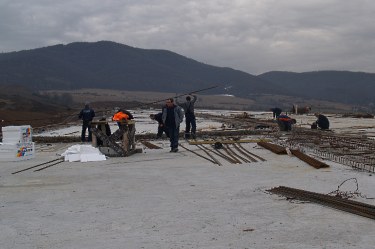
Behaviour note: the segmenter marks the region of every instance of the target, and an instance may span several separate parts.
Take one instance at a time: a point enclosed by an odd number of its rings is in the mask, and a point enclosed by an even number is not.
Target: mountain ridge
[[[297,73],[293,72],[271,71],[258,75],[254,75],[238,70],[227,67],[219,67],[206,64],[168,50],[138,48],[110,41],[99,41],[97,42],[75,42],[64,45],[60,44],[41,48],[5,53],[0,53],[0,86],[9,85],[20,85],[31,89],[29,91],[75,89],[90,88],[138,91],[173,92],[188,92],[217,85],[218,87],[208,91],[203,94],[230,94],[238,97],[253,99],[257,96],[268,95],[288,96],[311,99],[334,101],[348,104],[370,106],[375,104],[375,98],[372,94],[375,90],[375,74],[363,72],[339,71],[317,71]],[[273,102],[274,105],[284,104],[282,99]]]

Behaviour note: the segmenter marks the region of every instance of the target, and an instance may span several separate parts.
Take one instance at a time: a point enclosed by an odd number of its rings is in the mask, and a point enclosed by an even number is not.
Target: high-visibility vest
[[[291,120],[291,118],[285,115],[280,115],[278,118],[279,121],[285,121],[290,122]]]
[[[127,120],[129,119],[129,115],[126,114],[122,112],[119,112],[115,114],[114,115],[112,119],[114,121]]]

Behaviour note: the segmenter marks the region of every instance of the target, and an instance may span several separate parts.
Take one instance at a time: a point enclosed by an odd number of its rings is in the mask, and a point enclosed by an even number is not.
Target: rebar
[[[339,197],[335,196],[331,196],[323,194],[311,192],[303,190],[291,188],[283,186],[282,186],[267,190],[269,192],[287,197],[304,201],[308,201],[331,207],[337,209],[355,214],[368,218],[375,219],[375,206],[355,201],[343,199]]]

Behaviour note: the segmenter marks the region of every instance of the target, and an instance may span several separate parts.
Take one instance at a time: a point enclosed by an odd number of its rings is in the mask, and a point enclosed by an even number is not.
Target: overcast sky
[[[298,72],[320,70],[345,70],[371,72],[375,74],[375,1],[371,0],[198,0],[194,1],[184,0],[11,0],[0,0],[0,51],[5,52],[24,50],[79,41],[93,42],[103,40],[108,40],[140,48],[170,50],[198,61],[217,66],[225,66],[255,74],[260,74],[268,71],[277,70]]]

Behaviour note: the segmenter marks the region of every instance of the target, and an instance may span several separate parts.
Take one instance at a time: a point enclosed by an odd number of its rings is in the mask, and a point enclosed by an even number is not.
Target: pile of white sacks
[[[65,152],[60,155],[63,156],[65,161],[72,162],[87,162],[98,161],[102,161],[106,160],[106,158],[98,149],[98,148],[93,147],[90,145],[74,145],[70,147],[65,151]]]
[[[32,140],[32,129],[30,125],[26,125],[22,126],[8,126],[2,127],[3,139],[2,143],[0,143],[0,161],[17,161],[30,159],[35,157],[35,144]]]

